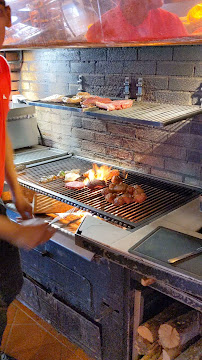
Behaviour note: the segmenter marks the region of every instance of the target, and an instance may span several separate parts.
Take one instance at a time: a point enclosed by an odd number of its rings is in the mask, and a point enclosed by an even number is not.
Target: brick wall
[[[35,100],[54,93],[63,94],[75,94],[78,88],[77,84],[78,74],[84,75],[84,90],[99,95],[115,97],[123,97],[123,86],[125,75],[130,77],[132,96],[135,98],[137,77],[142,76],[144,81],[144,99],[177,104],[199,104],[199,100],[202,96],[201,90],[202,84],[202,46],[171,46],[167,47],[117,48],[102,49],[60,49],[25,51],[21,75],[21,91],[28,99]],[[165,178],[196,185],[202,185],[202,117],[198,116],[191,120],[183,121],[169,126],[164,129],[157,129],[147,126],[139,126],[129,123],[119,121],[115,122],[103,120],[68,111],[43,108],[37,108],[38,122],[48,145],[62,148],[74,153],[120,165]]]
[[[20,61],[20,51],[1,51],[0,54],[6,58],[10,66],[11,74],[11,99],[13,94],[14,95],[19,94],[20,80],[20,74],[22,63],[22,61]]]

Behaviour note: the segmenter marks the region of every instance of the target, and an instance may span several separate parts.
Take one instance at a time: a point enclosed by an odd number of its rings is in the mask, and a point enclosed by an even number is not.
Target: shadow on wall
[[[192,96],[191,95],[194,105],[201,105],[202,103],[202,82],[199,87],[196,90]]]

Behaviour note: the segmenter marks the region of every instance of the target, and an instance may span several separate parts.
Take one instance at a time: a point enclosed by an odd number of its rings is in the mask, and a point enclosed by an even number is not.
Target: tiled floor
[[[50,325],[41,319],[31,311],[19,302],[15,300],[9,308],[8,315],[8,324],[4,334],[2,345],[2,350],[8,354],[14,357],[18,360],[94,360],[87,356],[80,348],[68,341],[65,337],[60,334]]]

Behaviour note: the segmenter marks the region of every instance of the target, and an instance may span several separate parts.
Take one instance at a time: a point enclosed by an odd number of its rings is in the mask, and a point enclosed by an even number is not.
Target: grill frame
[[[166,180],[161,180],[154,176],[142,174],[127,168],[128,177],[126,182],[129,184],[139,184],[145,189],[148,199],[144,203],[140,204],[135,203],[118,207],[106,202],[104,198],[100,193],[100,189],[92,191],[88,189],[84,189],[79,191],[61,188],[64,191],[58,191],[58,185],[64,184],[62,180],[58,180],[42,185],[37,181],[29,178],[28,173],[35,173],[40,172],[39,178],[44,175],[56,174],[60,170],[70,170],[74,168],[81,168],[83,163],[82,172],[92,168],[93,160],[77,156],[73,156],[62,159],[56,159],[29,165],[26,167],[27,171],[27,175],[20,175],[19,180],[20,184],[25,187],[52,198],[63,202],[89,212],[94,215],[99,216],[107,221],[128,229],[132,231],[149,223],[153,220],[162,216],[185,204],[200,195],[200,190],[187,185],[183,185]],[[100,166],[105,165],[110,166],[121,171],[125,171],[127,169],[98,161],[95,162]],[[61,168],[63,162],[68,162],[69,168]],[[103,208],[96,207],[94,203],[103,204]],[[126,210],[130,216],[126,217],[122,215]],[[47,168],[51,169],[48,174],[44,172]],[[137,219],[137,214],[139,218],[137,221],[131,220],[132,217]],[[86,203],[81,199],[89,197]],[[167,206],[163,203],[168,200],[170,201]],[[158,199],[158,193],[162,194]],[[55,170],[53,173],[52,165]],[[152,209],[157,206],[156,210]],[[146,213],[147,208],[148,212]]]

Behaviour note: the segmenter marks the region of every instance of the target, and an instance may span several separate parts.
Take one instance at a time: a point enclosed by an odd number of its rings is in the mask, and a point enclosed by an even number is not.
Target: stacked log
[[[187,311],[187,307],[180,303],[174,303],[163,311],[138,327],[137,332],[135,347],[139,355],[143,356],[140,360],[172,360],[176,359],[183,360],[202,360],[202,339],[196,342],[201,334],[200,333],[201,326],[200,325],[202,318],[201,314],[195,310]],[[190,344],[194,344],[191,347]]]
[[[199,340],[194,344],[188,348],[185,352],[181,353],[182,354],[175,359],[178,360],[201,360],[202,358],[202,338]]]
[[[142,337],[138,334],[137,334],[135,342],[135,347],[139,355],[144,355],[148,353],[151,349],[153,345],[154,344],[152,344],[148,341]]]
[[[138,327],[138,334],[146,340],[150,342],[150,343],[154,343],[158,338],[158,332],[160,325],[161,325],[166,322],[173,318],[177,317],[177,316],[182,314],[186,311],[186,307],[179,303],[173,303],[171,305],[151,319]]]
[[[141,360],[158,360],[161,355],[161,346],[157,343],[156,342],[148,352],[147,354],[143,356]]]
[[[183,348],[192,339],[200,335],[200,315],[197,311],[193,310],[185,314],[179,316],[174,319],[169,320],[167,323],[161,325],[159,329],[159,341],[163,348],[173,349],[179,347]]]

